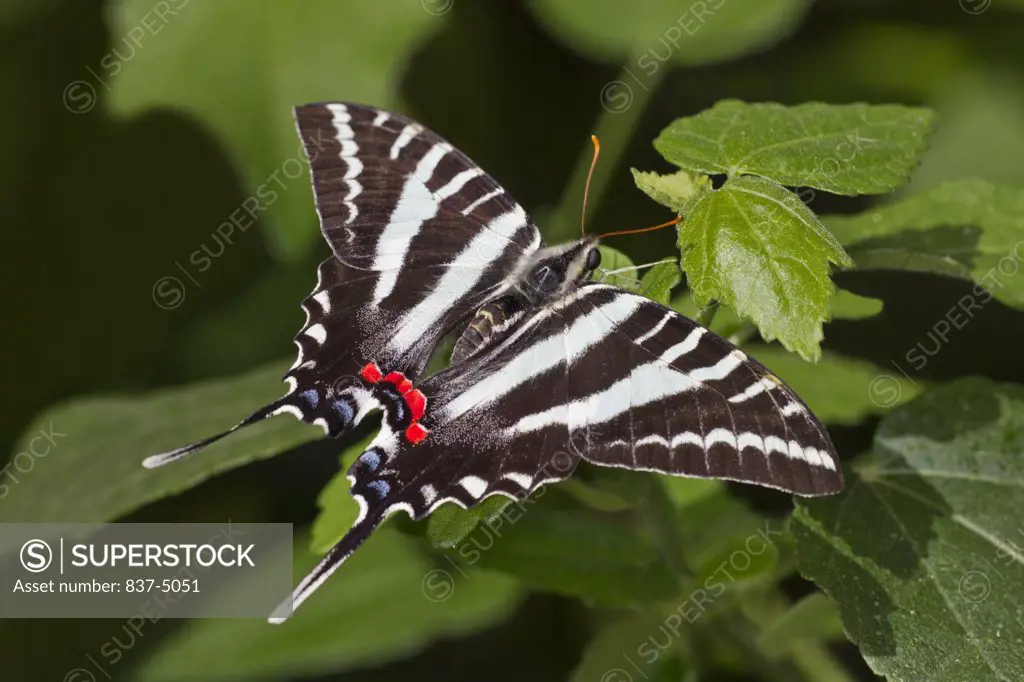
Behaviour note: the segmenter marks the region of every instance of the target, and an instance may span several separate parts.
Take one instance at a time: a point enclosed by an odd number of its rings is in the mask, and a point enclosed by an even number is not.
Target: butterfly
[[[635,293],[592,279],[602,261],[596,236],[561,245],[544,246],[539,229],[521,206],[489,175],[455,147],[415,121],[374,107],[348,103],[317,103],[295,108],[295,121],[310,163],[315,201],[322,232],[333,254],[319,265],[316,288],[301,304],[308,317],[295,339],[299,354],[284,377],[288,392],[223,433],[144,460],[150,469],[179,459],[243,427],[284,412],[322,428],[330,438],[344,435],[373,411],[382,411],[380,431],[347,472],[359,513],[351,529],[295,589],[290,606],[297,608],[395,511],[420,520],[446,501],[468,508],[495,494],[520,499],[545,484],[569,477],[580,461],[610,467],[749,482],[803,495],[824,495],[842,490],[842,475],[827,431],[795,393],[765,367],[722,338],[675,311]],[[427,362],[446,337],[458,333],[448,368],[427,375]],[[551,467],[553,453],[561,453],[561,463]]]

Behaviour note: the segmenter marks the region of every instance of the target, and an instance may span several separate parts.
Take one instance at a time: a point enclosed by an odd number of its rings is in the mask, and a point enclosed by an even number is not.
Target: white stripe
[[[649,331],[633,341],[638,345],[642,345],[646,341],[651,338],[664,328],[668,321],[672,318],[674,313],[670,311],[666,313],[664,317]]]
[[[706,330],[702,327],[696,326],[683,341],[669,348],[661,355],[660,359],[661,363],[670,364],[683,355],[693,351],[697,346],[701,338]]]
[[[460,172],[456,175],[445,185],[435,193],[435,197],[439,202],[444,200],[461,190],[469,181],[483,174],[483,171],[479,168],[471,168]]]
[[[508,430],[509,435],[535,431],[554,424],[565,424],[570,431],[607,421],[631,409],[671,396],[697,388],[701,385],[685,374],[666,370],[660,363],[650,363],[634,368],[628,377],[618,381],[608,388],[581,399],[524,417]]]
[[[400,152],[418,133],[422,131],[422,126],[412,123],[405,126],[391,148],[390,153],[390,159],[397,159]]]
[[[445,420],[453,420],[473,409],[478,409],[499,399],[521,385],[564,362],[570,365],[592,347],[602,342],[623,321],[632,315],[643,299],[625,295],[616,297],[579,318],[561,334],[555,334],[529,346],[501,368],[476,383],[449,403],[445,409]]]
[[[527,218],[521,207],[517,208],[494,219],[471,240],[451,263],[433,290],[412,309],[404,315],[397,325],[398,330],[389,343],[389,347],[400,355],[421,339],[425,329],[431,329],[450,309],[453,301],[457,301],[474,288],[486,269],[497,259],[509,245],[512,237],[527,224]]]
[[[485,480],[476,476],[466,476],[458,482],[473,498],[479,498],[487,490],[487,484]]]
[[[349,190],[344,200],[348,213],[346,220],[346,225],[352,223],[358,215],[358,209],[353,200],[362,190],[361,185],[354,180],[362,171],[363,167],[361,162],[356,157],[358,153],[358,146],[354,140],[354,131],[348,123],[351,118],[345,106],[340,104],[332,104],[327,107],[332,115],[332,123],[337,131],[336,138],[341,147],[340,155],[345,159],[348,167],[344,179],[349,180]]]
[[[479,206],[500,194],[504,193],[502,189],[498,188],[484,195],[470,204],[466,208],[462,210],[462,215],[467,215],[477,208]]]
[[[325,315],[329,315],[331,310],[330,295],[328,291],[324,290],[314,293],[312,297],[318,304]]]
[[[351,119],[351,117],[347,110],[347,107],[343,104],[334,103],[326,105],[326,107],[332,115],[332,123],[336,124],[340,122],[343,123],[348,123]]]
[[[783,416],[792,416],[799,413],[803,413],[804,409],[799,403],[795,402],[790,402],[782,408],[781,412]]]
[[[763,377],[762,379],[748,387],[744,392],[733,396],[729,398],[729,402],[734,403],[740,403],[758,395],[766,390],[770,390],[779,387],[778,383],[767,377]]]
[[[440,161],[452,148],[448,143],[437,143],[423,156],[412,175],[407,178],[399,199],[386,226],[379,237],[375,259],[372,268],[380,273],[375,286],[373,304],[377,305],[393,291],[409,250],[412,240],[419,234],[424,222],[436,216],[440,204],[426,187]]]
[[[309,327],[304,333],[315,340],[322,345],[326,338],[326,332],[325,328],[322,324],[318,323]]]
[[[365,499],[362,495],[355,493],[351,493],[351,495],[356,501],[359,507],[359,512],[356,519],[352,525],[356,525],[362,522],[365,518],[368,510],[368,506]]]
[[[291,414],[300,420],[304,420],[304,414],[297,406],[285,404],[281,406],[272,412],[270,416],[274,416],[285,413]]]
[[[746,448],[751,447],[758,450],[763,453],[765,452],[765,445],[761,436],[751,432],[744,432],[737,437],[737,446],[740,451]]]
[[[737,446],[737,441],[733,432],[723,428],[715,428],[705,438],[705,447],[709,448],[716,444],[721,443],[729,445],[736,450]]]
[[[383,125],[390,117],[388,113],[381,111],[376,116],[372,123],[374,127],[379,127]]]
[[[744,432],[736,435],[726,429],[713,429],[704,439],[695,432],[689,431],[675,435],[671,441],[660,435],[648,435],[636,441],[634,447],[638,447],[651,444],[658,444],[673,450],[680,445],[692,445],[706,449],[718,443],[725,443],[741,451],[747,448],[752,448],[762,453],[766,450],[766,440],[769,444],[769,452],[779,452],[788,458],[803,460],[814,466],[824,467],[835,470],[834,462],[827,452],[811,447],[802,447],[795,441],[786,442],[772,435],[763,440],[761,436],[752,432]],[[623,446],[629,447],[630,443],[622,439],[608,442],[605,447]]]
[[[689,372],[688,376],[695,381],[702,383],[706,381],[715,381],[723,379],[742,362],[746,359],[746,355],[737,349],[727,355],[714,365],[710,367],[700,368]]]
[[[515,472],[511,472],[503,474],[502,479],[510,480],[515,483],[521,488],[525,490],[529,489],[531,486],[533,481],[533,477],[529,475]]]

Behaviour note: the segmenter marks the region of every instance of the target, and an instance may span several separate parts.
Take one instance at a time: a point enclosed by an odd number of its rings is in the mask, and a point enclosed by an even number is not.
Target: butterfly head
[[[578,284],[590,279],[593,272],[600,266],[601,258],[596,239],[586,238],[570,243],[545,249],[538,253],[525,277],[525,288],[529,294],[540,300],[563,295]]]

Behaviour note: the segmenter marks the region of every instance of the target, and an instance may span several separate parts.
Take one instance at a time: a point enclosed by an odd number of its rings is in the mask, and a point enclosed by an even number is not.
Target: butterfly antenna
[[[648,232],[678,224],[683,220],[683,216],[677,216],[675,219],[661,224],[645,228],[617,231],[600,235],[597,237],[601,239],[608,237]]]
[[[585,185],[582,209],[581,222],[581,237],[585,237],[585,223],[589,190],[593,173],[597,163],[600,151],[600,142],[596,135],[592,134],[591,138],[594,148],[592,160],[588,173]]]

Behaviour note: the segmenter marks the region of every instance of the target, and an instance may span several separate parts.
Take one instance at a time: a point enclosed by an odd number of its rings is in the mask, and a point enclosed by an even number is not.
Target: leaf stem
[[[602,161],[594,171],[589,190],[590,213],[596,212],[601,200],[638,123],[658,85],[669,69],[665,66],[648,75],[631,67],[647,49],[646,44],[643,48],[637,47],[626,61],[616,78],[605,84],[597,96],[602,109],[594,127],[594,134],[600,139]],[[563,192],[546,233],[550,242],[556,243],[573,239],[580,233],[579,210],[592,157],[590,143],[584,145],[572,175]]]
[[[700,310],[696,318],[696,322],[706,328],[710,328],[712,322],[720,304],[716,301],[712,301],[709,305]]]

